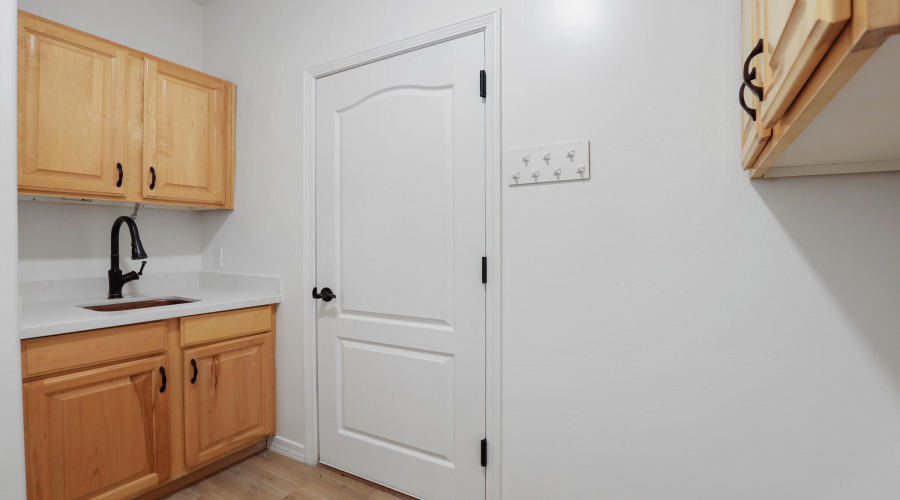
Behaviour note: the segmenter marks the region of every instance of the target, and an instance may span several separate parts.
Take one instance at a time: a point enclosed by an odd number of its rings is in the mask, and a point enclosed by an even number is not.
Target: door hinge
[[[484,439],[481,442],[481,465],[482,467],[486,467],[487,463],[487,441],[488,440]]]
[[[485,98],[486,98],[486,71],[481,69],[480,74],[480,97]]]
[[[485,284],[487,283],[487,257],[482,257],[482,283]]]

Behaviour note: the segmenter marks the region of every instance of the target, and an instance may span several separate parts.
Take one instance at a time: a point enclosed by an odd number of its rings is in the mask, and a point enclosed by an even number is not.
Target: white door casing
[[[480,461],[480,441],[485,435],[485,286],[481,281],[481,260],[486,247],[485,152],[485,101],[480,97],[478,73],[484,68],[484,32],[477,32],[318,79],[316,88],[316,274],[318,286],[332,288],[338,298],[317,304],[319,424],[319,461],[403,492],[429,500],[485,498],[485,478]]]

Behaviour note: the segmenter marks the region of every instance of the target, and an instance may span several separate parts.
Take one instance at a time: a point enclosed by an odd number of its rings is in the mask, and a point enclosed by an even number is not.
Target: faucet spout
[[[121,216],[115,220],[112,227],[111,234],[111,267],[108,272],[109,284],[109,289],[108,298],[112,299],[117,298],[122,298],[122,287],[128,282],[139,279],[143,272],[143,264],[140,272],[130,272],[124,275],[119,266],[119,235],[121,226],[123,223],[127,225],[130,233],[132,252],[131,259],[136,260],[146,259],[147,255],[143,247],[136,222],[131,217],[125,216]]]

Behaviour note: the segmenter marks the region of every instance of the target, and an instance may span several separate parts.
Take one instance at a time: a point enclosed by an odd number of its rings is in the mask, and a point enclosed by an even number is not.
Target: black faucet
[[[108,272],[109,284],[109,288],[108,299],[123,298],[122,289],[125,284],[131,281],[139,279],[147,262],[143,261],[139,272],[132,271],[124,275],[119,267],[119,234],[122,223],[127,224],[130,232],[132,251],[132,260],[137,260],[146,259],[147,255],[144,250],[141,242],[137,226],[134,220],[128,216],[121,216],[113,223],[111,234],[111,268]]]

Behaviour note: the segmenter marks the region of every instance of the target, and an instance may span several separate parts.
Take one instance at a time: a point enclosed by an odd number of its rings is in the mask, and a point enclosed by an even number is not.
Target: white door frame
[[[309,292],[316,286],[316,185],[315,174],[316,152],[316,80],[332,74],[474,33],[483,32],[485,36],[485,70],[487,74],[485,117],[486,143],[486,252],[488,260],[488,279],[486,291],[486,382],[485,429],[489,445],[486,472],[486,500],[499,500],[501,489],[500,475],[501,465],[501,205],[501,122],[500,67],[501,39],[500,28],[501,10],[492,13],[306,70],[304,74],[303,199],[303,302],[305,398],[305,457],[308,465],[317,465],[319,456],[318,441],[317,347],[316,302]]]

